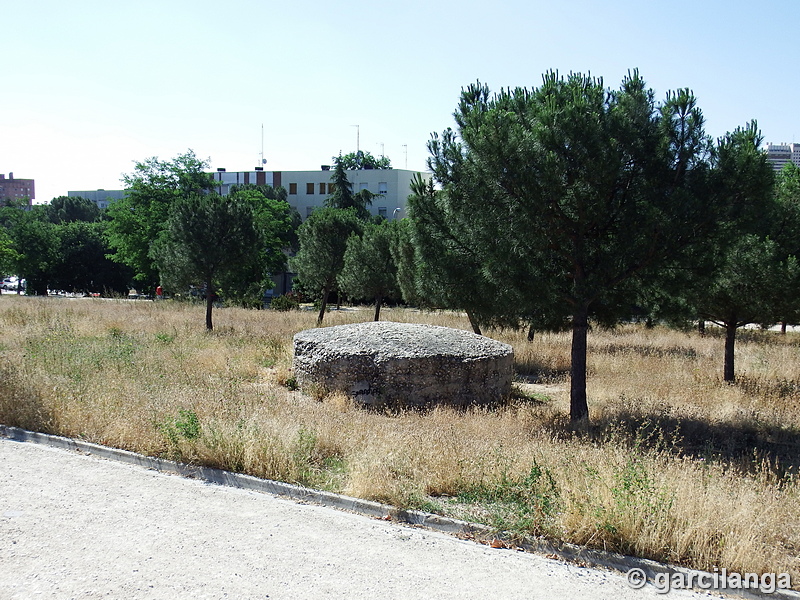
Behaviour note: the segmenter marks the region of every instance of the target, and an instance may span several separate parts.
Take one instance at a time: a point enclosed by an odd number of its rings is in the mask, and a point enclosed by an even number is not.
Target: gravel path
[[[623,575],[580,567],[513,550],[497,549],[433,532],[258,493],[201,482],[63,450],[0,438],[0,599],[60,598],[191,599],[304,599],[331,598],[354,599],[540,599],[550,598],[635,600],[665,597],[649,585],[640,591],[628,588]],[[706,598],[720,596],[673,590],[669,599]]]

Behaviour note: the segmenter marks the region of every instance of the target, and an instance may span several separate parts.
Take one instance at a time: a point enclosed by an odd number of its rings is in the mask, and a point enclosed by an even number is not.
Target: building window
[[[307,183],[307,187],[306,194],[311,195],[315,194],[314,193],[314,183]]]
[[[387,208],[385,207],[379,207],[378,212],[379,216],[386,218],[387,216]]]
[[[363,190],[368,189],[368,182],[361,182],[360,185],[360,189]]]
[[[320,194],[324,195],[326,192],[326,184],[324,183],[319,183],[319,194]]]
[[[378,193],[381,194],[387,194],[388,192],[388,186],[387,182],[379,182],[378,187]]]
[[[297,183],[290,183],[289,186],[289,194],[292,195],[296,195],[297,193]]]

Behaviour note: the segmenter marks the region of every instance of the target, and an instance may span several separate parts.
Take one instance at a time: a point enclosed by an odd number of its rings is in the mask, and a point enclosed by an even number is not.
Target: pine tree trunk
[[[782,321],[781,324],[781,334],[784,335],[786,334],[787,330],[787,325],[788,325],[787,321]]]
[[[535,333],[535,329],[533,324],[531,324],[528,330],[527,336],[527,340],[528,342],[532,342],[534,341]]]
[[[574,423],[588,420],[588,407],[586,391],[587,348],[588,326],[588,307],[583,304],[577,306],[573,316],[573,324],[571,356],[570,420]]]
[[[321,302],[321,306],[317,321],[317,326],[321,326],[323,319],[327,306],[328,299],[330,291],[330,287],[326,286],[323,291],[323,296]]]
[[[376,299],[374,318],[375,322],[379,321],[382,301],[382,296],[377,296]]]
[[[206,327],[207,331],[213,330],[212,314],[214,294],[210,286],[208,286],[206,292]]]
[[[482,335],[480,327],[477,321],[471,311],[466,311],[469,321],[473,329],[473,332],[478,335]]]
[[[705,334],[705,321],[701,319],[698,322],[698,332],[700,336],[704,336]]]
[[[737,327],[736,326],[736,322],[735,318],[732,322],[726,323],[726,333],[724,359],[724,381],[729,382],[734,382],[735,378],[734,363],[735,339]]]

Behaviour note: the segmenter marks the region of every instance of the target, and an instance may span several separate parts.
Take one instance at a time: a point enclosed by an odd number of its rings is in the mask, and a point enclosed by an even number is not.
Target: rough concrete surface
[[[365,405],[427,406],[434,404],[449,404],[459,406],[497,402],[509,396],[513,374],[513,350],[511,346],[467,331],[437,326],[384,321],[352,324],[306,330],[295,335],[293,369],[299,385],[305,389],[318,385],[325,390],[341,390]]]
[[[622,574],[589,569],[507,549],[495,549],[442,534],[258,493],[201,482],[63,450],[0,438],[0,599],[73,598],[179,599],[183,598],[288,599],[346,598],[395,599],[547,598],[639,600],[664,597],[648,586],[641,590],[629,589]],[[720,596],[675,590],[667,597],[679,599]]]

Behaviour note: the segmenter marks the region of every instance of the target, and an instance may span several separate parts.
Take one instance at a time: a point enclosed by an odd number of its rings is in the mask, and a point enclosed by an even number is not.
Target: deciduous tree
[[[213,189],[213,179],[207,171],[209,161],[198,159],[191,149],[173,159],[166,161],[154,157],[136,163],[133,172],[122,177],[127,193],[125,197],[110,204],[106,212],[110,220],[108,232],[109,242],[113,250],[111,259],[129,266],[134,272],[134,279],[146,287],[155,287],[159,280],[158,268],[150,251],[151,244],[157,239],[167,223],[174,202],[191,194],[202,193]]]
[[[376,169],[391,169],[391,162],[389,158],[385,156],[378,158],[374,157],[369,151],[360,151],[353,152],[333,158],[334,162],[341,163],[344,169],[351,170]]]

